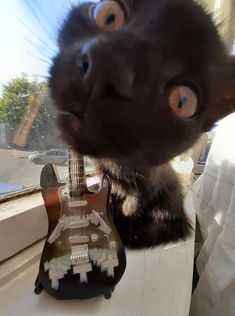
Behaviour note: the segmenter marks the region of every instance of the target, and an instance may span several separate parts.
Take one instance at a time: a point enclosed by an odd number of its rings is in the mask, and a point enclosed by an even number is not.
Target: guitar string
[[[76,154],[76,165],[77,177],[78,201],[78,209],[80,221],[82,221],[82,215],[81,204],[82,198],[81,200],[82,192],[82,181],[80,173],[80,164],[81,158],[80,154]],[[78,236],[81,237],[82,227],[78,231]]]
[[[71,173],[72,173],[71,150],[70,146],[68,146],[68,151],[69,163],[68,161],[69,166],[68,170],[69,174],[69,179],[68,183],[69,187],[69,194],[68,205],[68,209],[69,211],[67,215],[69,218],[68,217],[69,229],[69,239],[71,236],[71,215],[72,217],[71,211],[71,207],[69,206],[69,202],[72,201],[72,180]]]
[[[71,201],[75,206],[71,208],[73,209],[72,213],[75,223],[76,221],[76,217],[81,219],[79,220],[84,220],[86,215],[86,208],[85,204],[81,204],[85,202],[85,170],[83,157],[79,154],[75,153],[70,147],[70,162],[71,170],[70,174],[71,178],[71,191],[72,201]],[[85,227],[84,227],[80,229],[79,224],[75,230],[74,230],[76,234],[75,236],[80,237],[80,233],[83,229],[83,235],[81,236],[85,236]]]
[[[74,161],[73,159],[74,165],[74,170],[75,168],[74,175],[76,191],[76,202],[75,207],[74,207],[77,219],[79,218],[79,220],[77,222],[77,228],[75,230],[75,238],[78,238],[80,234],[79,233],[80,231],[79,226],[79,222],[81,218],[80,209],[79,202],[80,204],[80,199],[79,182],[78,164],[78,156],[73,150],[74,157]]]
[[[81,187],[80,170],[80,156],[81,155],[77,154],[77,158],[76,162],[77,168],[77,176],[78,182],[77,180],[78,192],[78,200],[79,200],[78,204],[78,208],[80,221],[82,221],[82,216],[80,202],[81,204]],[[81,230],[78,230],[78,237],[82,236],[81,235],[82,228],[81,226]]]
[[[77,185],[76,187],[76,179],[75,175],[76,177],[75,171],[76,173],[76,166],[75,161],[74,152],[72,149],[72,158],[73,172],[72,176],[73,182],[73,203],[76,203]],[[73,204],[73,221],[75,224],[76,220],[76,205],[75,208]],[[72,236],[74,236],[74,229],[72,230],[73,234]],[[76,230],[75,231],[76,233]]]
[[[84,174],[83,176],[82,163],[82,159],[83,159],[81,155],[79,155],[79,165],[82,165],[79,168],[80,174],[81,172],[80,178],[81,184],[80,186],[81,190],[81,194],[80,196],[82,201],[84,201],[83,190],[84,185],[83,180],[83,178]],[[81,204],[80,208],[81,206],[81,211],[83,220],[84,220],[84,216],[82,206]],[[83,226],[82,233],[83,231],[82,236],[86,235],[85,234],[85,229]]]
[[[85,172],[84,159],[81,155],[81,161],[82,167],[81,165],[82,177],[82,189],[83,199],[85,202]],[[83,208],[83,216],[85,220],[86,213],[85,209],[86,205],[85,207],[85,203],[84,201]],[[85,225],[83,228],[83,234],[85,237]]]
[[[81,189],[80,196],[82,201],[84,201],[84,196],[83,192],[84,186],[84,181],[83,164],[83,159],[81,155],[79,155],[79,169],[80,185],[81,183],[80,187]],[[83,221],[85,217],[85,215],[83,209],[82,203],[81,205],[81,211]],[[82,230],[83,232],[82,236],[85,236],[85,229],[84,226]]]
[[[70,146],[70,163],[71,167],[70,178],[70,185],[71,195],[70,214],[71,214],[70,217],[70,237],[72,238],[73,234],[72,227],[71,229],[74,216],[74,210],[72,206],[72,204],[74,201],[74,182],[73,171],[74,173],[73,156],[72,149]],[[71,208],[72,208],[72,212],[71,212]]]
[[[71,183],[72,201],[71,199],[72,217],[70,223],[75,223],[73,224],[76,225],[76,216],[78,215],[77,212],[77,208],[76,204],[77,200],[77,187],[76,168],[76,158],[74,153],[71,147],[70,146],[71,160],[71,167],[72,165],[71,172]],[[70,227],[70,235],[72,239],[76,235],[78,228],[75,226],[75,230],[74,228],[71,229]]]
[[[72,173],[72,180],[73,184],[72,188],[73,192],[73,201],[71,202],[76,203],[76,180],[75,176],[76,166],[74,163],[74,153],[72,149],[72,164],[73,168]],[[77,222],[76,221],[76,206],[75,208],[73,204],[72,203],[73,215],[73,223]],[[74,235],[74,228],[72,231],[72,239]]]

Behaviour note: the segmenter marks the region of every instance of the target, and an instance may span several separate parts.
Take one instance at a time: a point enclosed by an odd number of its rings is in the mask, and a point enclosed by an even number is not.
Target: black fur
[[[114,32],[102,32],[88,15],[92,3],[86,3],[72,9],[61,30],[59,40],[60,51],[53,64],[50,83],[51,91],[57,107],[67,114],[61,113],[59,120],[63,136],[78,152],[95,158],[99,170],[108,174],[113,182],[112,206],[115,223],[125,245],[132,247],[147,247],[185,239],[189,236],[191,227],[184,211],[181,185],[175,174],[168,164],[169,160],[192,146],[197,140],[201,133],[209,129],[215,121],[224,115],[226,111],[220,111],[220,115],[214,116],[219,80],[218,67],[226,62],[225,50],[210,17],[197,4],[190,0],[126,0],[128,21],[124,28]],[[188,119],[179,119],[168,106],[169,91],[173,86],[182,84],[192,87],[201,101],[196,115]],[[86,77],[87,67],[91,68]]]

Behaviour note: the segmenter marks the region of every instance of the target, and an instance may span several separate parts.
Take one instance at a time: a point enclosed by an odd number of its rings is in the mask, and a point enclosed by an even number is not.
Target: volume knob
[[[94,242],[98,241],[99,238],[97,234],[92,234],[91,237],[92,242]]]

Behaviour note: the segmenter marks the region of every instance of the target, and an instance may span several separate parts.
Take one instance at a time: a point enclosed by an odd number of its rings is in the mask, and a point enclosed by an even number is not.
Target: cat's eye
[[[195,91],[189,87],[187,86],[176,86],[170,90],[169,99],[169,105],[172,110],[178,117],[183,118],[188,118],[192,117],[196,113],[198,105],[198,97]]]
[[[96,24],[99,28],[100,29],[106,31],[115,31],[120,29],[125,25],[126,19],[125,13],[123,9],[118,2],[109,0],[107,0],[99,3],[91,8],[91,15]]]

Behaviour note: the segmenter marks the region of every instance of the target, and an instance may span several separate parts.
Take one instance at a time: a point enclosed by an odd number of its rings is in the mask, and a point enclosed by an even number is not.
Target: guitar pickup
[[[77,201],[69,201],[68,206],[71,208],[80,207],[84,207],[88,205],[88,202],[84,200],[79,200]]]
[[[88,243],[89,241],[89,237],[87,236],[71,236],[70,238],[69,236],[69,241],[71,244],[75,244]]]
[[[89,263],[89,256],[88,245],[86,244],[82,245],[78,245],[74,246],[71,247],[71,255],[70,257],[73,265],[77,265],[82,264]]]
[[[87,220],[80,220],[78,221],[71,221],[69,224],[70,229],[77,229],[87,227],[89,226],[89,221]]]

